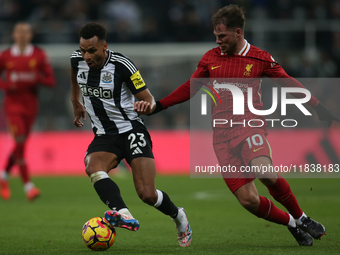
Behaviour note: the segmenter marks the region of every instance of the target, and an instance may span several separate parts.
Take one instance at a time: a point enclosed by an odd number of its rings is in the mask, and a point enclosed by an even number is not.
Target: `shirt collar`
[[[250,44],[247,42],[248,41],[244,39],[245,44],[244,46],[238,54],[238,55],[245,56],[246,56],[246,55],[248,52],[250,48]]]
[[[245,44],[244,45],[240,52],[238,52],[238,55],[245,56],[246,56],[246,55],[248,52],[250,48],[250,44],[247,42],[248,41],[244,39]],[[227,55],[226,53],[222,53],[221,51],[221,55]]]
[[[33,51],[34,48],[32,44],[27,45],[27,46],[23,52],[21,54],[21,52],[18,45],[14,44],[11,48],[11,54],[14,56],[18,56],[22,55],[24,56],[28,56],[32,55]]]

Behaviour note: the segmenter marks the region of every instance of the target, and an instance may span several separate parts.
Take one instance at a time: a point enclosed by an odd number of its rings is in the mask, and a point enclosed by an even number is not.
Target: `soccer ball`
[[[89,249],[97,251],[102,250],[106,250],[110,248],[113,244],[115,242],[116,236],[116,232],[114,227],[110,225],[106,219],[102,217],[94,217],[85,223],[82,229],[82,238],[85,244]]]

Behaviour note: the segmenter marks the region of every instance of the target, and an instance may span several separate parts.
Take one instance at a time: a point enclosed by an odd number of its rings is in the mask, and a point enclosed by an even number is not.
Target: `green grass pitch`
[[[308,215],[324,224],[326,228],[327,235],[320,240],[314,240],[314,247],[299,247],[289,232],[286,227],[277,225],[255,217],[244,210],[237,202],[221,179],[193,179],[188,176],[156,176],[157,188],[166,191],[177,206],[184,206],[193,231],[193,239],[190,247],[179,247],[177,242],[175,226],[171,220],[155,209],[141,202],[137,196],[134,189],[131,174],[123,178],[111,176],[120,186],[122,195],[135,218],[140,221],[141,227],[136,233],[123,229],[117,229],[117,235],[115,244],[103,254],[205,254],[339,254],[340,250],[340,219],[339,215],[340,203],[340,188],[338,179],[287,179],[302,208]],[[37,177],[33,179],[42,192],[42,196],[33,202],[28,202],[24,195],[20,179],[15,177],[11,179],[12,198],[8,201],[0,200],[0,254],[90,254],[94,252],[85,247],[81,238],[81,229],[84,223],[89,219],[96,216],[102,216],[107,209],[97,196],[88,178],[84,177]],[[257,185],[260,195],[269,196],[268,192],[257,180]],[[282,208],[275,200],[275,204]]]

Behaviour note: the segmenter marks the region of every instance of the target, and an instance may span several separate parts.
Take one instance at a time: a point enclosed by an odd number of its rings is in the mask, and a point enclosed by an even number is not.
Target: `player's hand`
[[[80,103],[76,103],[78,104],[73,104],[75,118],[73,122],[76,127],[80,127],[84,126],[84,125],[81,120],[81,118],[84,122],[86,120],[85,107]]]
[[[164,110],[164,109],[160,102],[158,101],[157,100],[155,106],[152,110],[148,115],[152,115],[157,113],[163,110]]]
[[[316,111],[316,112],[318,115],[319,120],[324,121],[326,121],[328,123],[328,127],[330,127],[332,123],[333,120],[338,121],[340,121],[340,119],[332,114],[328,108],[324,106],[320,101],[314,108]]]
[[[152,103],[151,103],[147,101],[141,100],[134,103],[134,109],[138,114],[143,115],[149,114],[154,110],[155,106],[156,106],[154,102]]]

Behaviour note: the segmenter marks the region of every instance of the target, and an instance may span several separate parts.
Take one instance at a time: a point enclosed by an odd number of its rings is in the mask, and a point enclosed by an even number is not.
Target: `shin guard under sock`
[[[289,222],[290,217],[289,214],[281,210],[274,205],[272,201],[265,197],[259,196],[260,198],[260,204],[257,210],[254,214],[255,215],[260,218],[262,218],[271,222],[277,223],[278,224],[287,225]]]
[[[273,197],[273,198],[284,206],[292,216],[296,219],[300,218],[303,213],[296,199],[296,198],[292,192],[288,183],[285,179],[280,176],[279,177],[275,183],[275,184],[271,186],[267,186],[269,192]]]
[[[178,211],[178,209],[173,203],[170,199],[168,195],[164,192],[159,190],[156,190],[158,195],[158,199],[154,207],[166,215],[168,215],[172,217],[173,218],[177,217]]]
[[[96,191],[100,198],[103,202],[105,204],[112,210],[117,210],[117,211],[123,208],[127,208],[127,207],[123,200],[121,196],[119,187],[118,186],[115,182],[110,179],[106,172],[102,172],[102,177],[96,178],[100,172],[96,172],[97,175],[92,174],[90,177]]]

